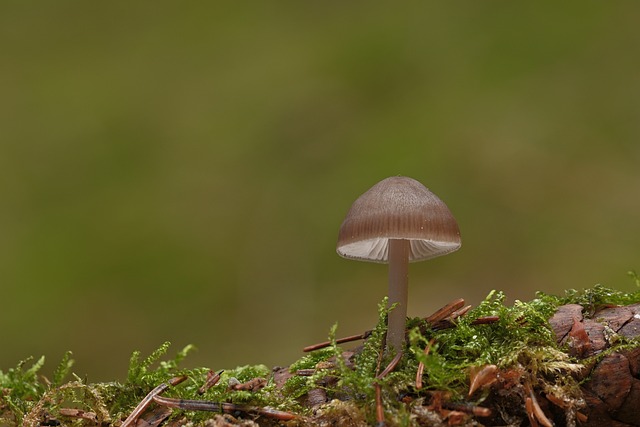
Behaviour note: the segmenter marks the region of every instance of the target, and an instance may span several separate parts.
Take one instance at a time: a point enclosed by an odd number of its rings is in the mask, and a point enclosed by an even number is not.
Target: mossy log
[[[613,427],[640,426],[640,347],[631,348],[612,352],[606,352],[620,338],[635,340],[640,336],[640,304],[614,307],[603,307],[592,313],[584,314],[584,307],[578,304],[569,304],[560,306],[549,322],[556,336],[557,342],[565,347],[570,355],[579,359],[585,359],[602,354],[603,356],[588,363],[579,375],[582,380],[581,389],[586,405],[581,411],[586,417],[580,425],[598,427],[609,426]]]
[[[436,427],[453,426],[552,426],[617,427],[640,426],[640,293],[624,294],[600,286],[580,293],[572,291],[562,298],[541,294],[533,301],[504,306],[504,293],[494,291],[476,308],[469,310],[460,299],[426,318],[409,319],[407,326],[408,345],[402,355],[385,352],[386,300],[379,305],[379,321],[373,330],[344,340],[336,339],[334,327],[326,344],[309,348],[310,352],[292,365],[272,369],[259,365],[214,372],[208,368],[182,369],[178,366],[193,346],[187,346],[172,360],[159,362],[169,347],[168,342],[143,360],[137,351],[132,355],[126,383],[87,384],[76,379],[63,384],[73,362],[67,352],[51,381],[42,381],[36,374],[43,362],[42,358],[27,370],[24,362],[4,373],[0,371],[0,426],[117,426],[128,425],[162,426],[195,425],[222,426],[393,426],[398,425]],[[337,344],[354,339],[364,340],[361,346],[345,351]],[[168,396],[154,400],[153,389]],[[181,402],[191,402],[192,408],[178,406]]]
[[[593,311],[585,313],[585,307],[578,304],[567,304],[559,307],[549,321],[549,326],[555,335],[557,344],[575,361],[584,363],[583,367],[572,375],[579,385],[579,393],[572,392],[572,398],[563,398],[533,390],[521,379],[526,376],[509,369],[495,373],[489,386],[493,389],[482,404],[482,408],[490,409],[492,416],[475,416],[472,411],[473,406],[437,404],[430,406],[431,414],[413,417],[416,425],[431,426],[459,425],[472,426],[493,426],[516,425],[549,426],[620,427],[640,426],[640,344],[632,344],[640,335],[640,305],[590,307]],[[535,395],[536,405],[530,409],[526,406],[528,392]],[[330,420],[321,412],[316,422],[320,425],[331,425]],[[614,350],[621,340],[631,343]],[[351,414],[345,412],[340,420],[345,423]],[[452,417],[455,408],[466,414]],[[310,405],[315,397],[310,395],[309,399]],[[363,425],[356,422],[351,425]]]

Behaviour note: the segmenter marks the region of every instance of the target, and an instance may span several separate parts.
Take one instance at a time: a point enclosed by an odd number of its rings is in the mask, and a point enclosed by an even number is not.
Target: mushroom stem
[[[395,308],[389,312],[388,319],[388,326],[386,342],[388,350],[392,348],[397,352],[402,351],[405,339],[405,331],[407,310],[408,292],[408,266],[410,247],[410,241],[405,239],[389,239],[389,279],[388,302],[389,306],[396,304]]]

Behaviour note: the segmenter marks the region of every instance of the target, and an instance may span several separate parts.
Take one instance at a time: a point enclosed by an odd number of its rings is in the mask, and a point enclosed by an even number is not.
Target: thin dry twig
[[[416,375],[416,383],[415,385],[417,390],[420,390],[423,386],[423,384],[422,379],[424,370],[424,366],[423,362],[419,362]],[[429,353],[435,341],[435,338],[432,338],[427,344],[427,345],[423,351],[426,357]]]
[[[207,378],[204,384],[198,389],[197,393],[201,395],[202,394],[203,394],[209,389],[218,383],[224,370],[222,370],[218,372],[217,373],[212,370],[210,370],[207,374]]]
[[[220,402],[196,400],[179,399],[163,397],[155,394],[152,398],[154,402],[167,407],[193,411],[222,412],[229,413],[242,412],[260,415],[270,418],[285,421],[292,420],[298,417],[295,414],[266,407],[264,408]]]
[[[403,351],[399,351],[396,355],[382,372],[376,376],[376,379],[381,379],[383,378],[395,369],[395,368],[401,359],[403,355]]]
[[[371,334],[373,330],[368,330],[361,334],[349,336],[337,339],[335,343],[340,344],[355,341],[368,338]],[[331,340],[323,342],[308,346],[303,348],[303,352],[309,352],[328,347],[333,344]]]
[[[149,392],[141,401],[132,412],[125,420],[120,427],[127,427],[131,426],[144,411],[152,402],[154,397],[166,391],[169,387],[174,386],[186,380],[188,376],[181,376],[172,378],[168,383],[163,383],[159,385]]]
[[[449,317],[453,313],[463,307],[465,302],[464,299],[459,298],[451,302],[439,309],[434,313],[424,319],[430,324],[434,324]]]

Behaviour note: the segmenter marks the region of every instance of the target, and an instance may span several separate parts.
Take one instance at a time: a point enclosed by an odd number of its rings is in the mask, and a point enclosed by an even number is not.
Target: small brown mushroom
[[[382,180],[358,198],[353,204],[340,228],[336,252],[343,257],[358,260],[389,264],[389,305],[397,304],[395,308],[389,313],[387,339],[387,347],[400,352],[404,343],[408,293],[408,263],[432,258],[452,252],[460,248],[461,242],[459,229],[456,221],[447,207],[442,201],[419,182],[411,178],[398,176]]]

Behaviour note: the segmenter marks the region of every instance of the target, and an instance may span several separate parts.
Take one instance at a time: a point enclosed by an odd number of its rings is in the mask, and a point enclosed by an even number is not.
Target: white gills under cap
[[[419,182],[411,178],[399,176],[382,180],[363,194],[353,203],[340,228],[336,252],[342,257],[371,262],[388,263],[389,239],[404,239],[410,242],[409,262],[413,262],[433,258],[453,252],[460,248],[461,240],[458,224],[446,205],[435,195]]]

